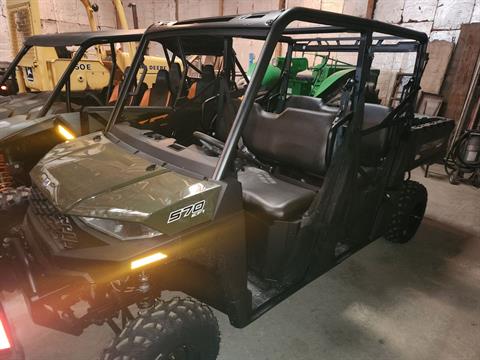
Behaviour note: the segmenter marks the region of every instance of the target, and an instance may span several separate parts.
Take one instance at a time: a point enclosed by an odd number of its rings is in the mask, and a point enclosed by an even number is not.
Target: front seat
[[[172,92],[173,96],[173,97],[177,97],[178,91],[181,85],[182,73],[180,65],[178,63],[174,62],[170,67],[169,72],[169,77],[170,91]],[[179,95],[183,95],[183,92],[182,94]]]
[[[152,88],[146,91],[139,106],[168,106],[171,104],[172,94],[170,88],[169,74],[167,70],[162,69],[158,71],[155,82],[152,86]]]
[[[247,148],[261,160],[269,164],[298,169],[305,172],[322,176],[327,172],[327,163],[326,150],[331,126],[336,116],[335,114],[330,112],[305,110],[297,108],[287,108],[279,114],[265,112],[258,103],[254,105],[243,132],[243,141]],[[252,167],[248,167],[238,173],[238,178],[242,185],[243,197],[246,207],[258,211],[275,220],[289,220],[297,218],[306,210],[314,197],[315,191],[311,188],[275,177],[263,170]]]

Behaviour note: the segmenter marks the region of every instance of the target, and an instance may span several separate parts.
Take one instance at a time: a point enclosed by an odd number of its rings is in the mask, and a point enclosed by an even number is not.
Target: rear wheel
[[[393,214],[385,235],[385,239],[391,242],[398,243],[405,243],[412,239],[419,227],[424,216],[428,197],[426,188],[421,184],[417,182],[408,180],[403,183],[400,195]]]
[[[219,351],[220,335],[217,321],[211,309],[206,305],[190,298],[182,299],[177,297],[169,301],[161,301],[152,309],[132,320],[105,351],[100,359],[105,360],[124,359],[147,360],[155,359],[160,360],[212,360],[216,359]]]

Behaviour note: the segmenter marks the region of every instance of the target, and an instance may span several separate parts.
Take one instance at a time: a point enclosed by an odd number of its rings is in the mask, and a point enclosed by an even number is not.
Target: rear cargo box
[[[407,161],[407,166],[406,170],[411,170],[423,164],[431,164],[440,161],[446,154],[449,138],[452,131],[455,125],[453,120],[438,117],[434,118],[417,116],[414,121],[409,139],[408,153],[406,157]]]

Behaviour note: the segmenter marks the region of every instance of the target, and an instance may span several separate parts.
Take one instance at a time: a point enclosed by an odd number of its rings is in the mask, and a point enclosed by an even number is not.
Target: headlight
[[[62,136],[61,137],[68,141],[68,140],[72,140],[75,139],[75,136],[72,131],[71,131],[64,126],[59,124],[56,128],[58,133]]]
[[[163,234],[144,225],[138,223],[113,220],[87,217],[79,217],[86,224],[97,230],[121,240],[145,239],[162,235]]]

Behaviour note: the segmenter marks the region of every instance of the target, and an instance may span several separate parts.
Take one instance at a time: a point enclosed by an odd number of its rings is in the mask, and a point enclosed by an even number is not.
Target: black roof
[[[53,47],[62,46],[67,46],[78,45],[89,46],[93,45],[120,41],[120,42],[139,41],[144,33],[145,29],[137,29],[133,30],[116,30],[88,32],[71,32],[55,34],[36,35],[28,37],[23,44],[29,46]]]
[[[169,33],[193,35],[191,31],[195,29],[195,36],[214,35],[215,31],[219,35],[240,36],[256,38],[265,38],[276,23],[284,22],[288,23],[296,20],[325,25],[323,32],[355,32],[370,31],[418,41],[422,43],[428,43],[428,38],[425,33],[378,21],[342,14],[308,8],[297,7],[287,9],[260,13],[195,19],[170,23],[161,22],[153,25],[147,29],[146,34],[153,37]],[[282,34],[297,33],[301,29],[287,28]]]

